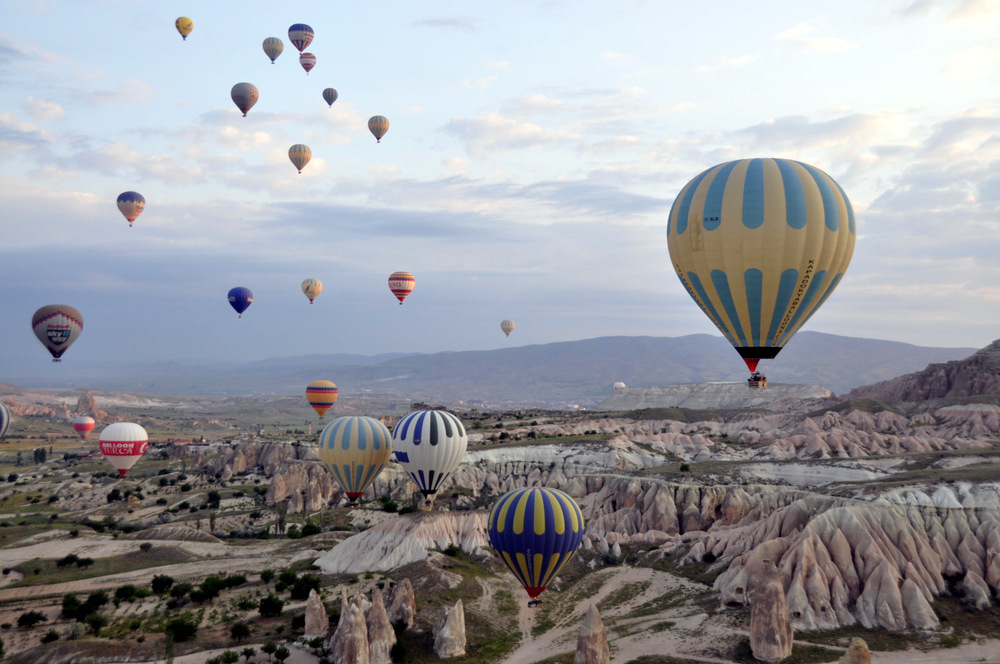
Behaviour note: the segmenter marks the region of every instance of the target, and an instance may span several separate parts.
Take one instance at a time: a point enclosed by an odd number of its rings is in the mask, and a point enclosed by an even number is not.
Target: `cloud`
[[[50,147],[57,137],[50,131],[39,128],[31,124],[20,121],[10,112],[0,113],[0,145],[5,153],[20,152],[26,152]]]
[[[65,114],[64,109],[57,103],[39,99],[30,96],[25,99],[23,106],[30,117],[36,122],[54,121],[62,118]]]
[[[495,112],[475,118],[458,118],[450,120],[444,127],[445,132],[454,136],[464,143],[466,151],[473,156],[484,156],[501,151],[516,150],[556,145],[573,140],[579,137],[561,130],[544,128],[532,123],[520,121],[504,117]]]
[[[451,18],[444,18],[426,19],[414,22],[412,25],[420,27],[426,27],[438,29],[453,29],[473,33],[479,32],[474,21],[468,18],[456,17]]]
[[[841,38],[831,37],[821,37],[813,36],[813,27],[807,24],[801,23],[789,29],[775,35],[774,39],[787,44],[797,49],[817,53],[831,53],[849,51],[860,47],[856,44]]]
[[[709,63],[698,66],[695,71],[701,73],[712,72],[727,69],[733,69],[745,67],[759,59],[759,55],[746,54],[733,57],[723,57],[717,58]]]

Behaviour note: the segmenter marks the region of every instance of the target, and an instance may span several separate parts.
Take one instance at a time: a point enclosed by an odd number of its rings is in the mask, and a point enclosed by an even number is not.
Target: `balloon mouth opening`
[[[750,372],[756,372],[758,363],[760,358],[744,358],[745,363],[748,368]]]
[[[118,469],[119,477],[124,478],[128,472],[127,469]]]
[[[532,601],[528,603],[534,602],[536,605],[541,603],[543,601],[538,599],[540,594],[545,591],[546,587],[534,587],[532,588],[525,588],[531,600]]]

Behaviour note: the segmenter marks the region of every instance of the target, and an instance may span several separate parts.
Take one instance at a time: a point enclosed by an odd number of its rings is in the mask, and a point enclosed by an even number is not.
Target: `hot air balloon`
[[[128,221],[130,228],[137,217],[142,213],[145,207],[145,199],[140,193],[133,191],[127,191],[120,194],[117,198],[117,205],[119,209]]]
[[[400,305],[414,288],[415,282],[413,275],[408,272],[402,271],[398,271],[391,274],[388,280],[389,288],[399,301]]]
[[[2,440],[6,434],[11,420],[11,416],[9,410],[4,403],[0,400],[0,440]]]
[[[534,606],[541,602],[537,599],[551,580],[572,557],[582,540],[584,529],[583,517],[578,505],[567,493],[554,489],[534,487],[511,490],[496,501],[488,517],[488,532],[491,544],[504,562],[522,584],[531,599],[528,606]]]
[[[386,117],[379,115],[375,115],[370,118],[368,122],[368,127],[371,132],[376,138],[378,143],[389,129],[389,122]]]
[[[442,483],[460,464],[467,450],[468,440],[464,426],[459,418],[449,412],[441,410],[421,410],[412,412],[402,418],[393,429],[392,444],[396,459],[413,479],[429,504],[431,496],[435,494]]]
[[[187,37],[193,31],[193,22],[190,18],[182,16],[175,20],[175,27],[185,41]]]
[[[291,25],[288,31],[288,35],[290,40],[297,49],[301,52],[313,41],[314,33],[313,29],[309,25],[299,23]]]
[[[301,54],[299,58],[300,64],[307,74],[313,69],[315,65],[317,60],[315,55],[311,53],[306,52]]]
[[[509,337],[510,333],[514,330],[515,326],[515,322],[509,319],[504,319],[500,324],[501,330]]]
[[[81,439],[86,439],[87,435],[95,428],[96,423],[93,417],[87,416],[79,416],[73,420],[72,425],[74,430],[79,434]]]
[[[855,219],[850,202],[840,186],[825,173],[812,166],[787,159],[766,158],[732,161],[712,167],[691,180],[679,193],[671,210],[667,227],[668,248],[675,270],[686,290],[741,355],[751,372],[750,386],[765,386],[757,369],[758,360],[774,358],[793,335],[836,289],[851,259],[856,236]]]
[[[233,287],[228,293],[228,301],[241,317],[243,312],[248,308],[253,301],[253,294],[251,290],[245,287]]]
[[[316,297],[322,292],[323,286],[320,280],[313,278],[308,278],[303,281],[301,285],[302,292],[303,292],[312,304]]]
[[[49,305],[39,308],[32,317],[32,327],[36,336],[47,349],[53,357],[53,362],[61,362],[61,357],[80,335],[83,328],[83,318],[81,314],[76,308],[66,305]]]
[[[301,174],[303,168],[308,164],[311,159],[312,154],[310,148],[303,144],[295,144],[289,148],[288,154],[289,158],[293,164],[298,170],[298,173]]]
[[[101,452],[117,470],[120,477],[124,477],[129,470],[144,453],[148,445],[148,436],[144,428],[138,424],[126,422],[118,422],[108,426],[100,433],[99,448]]]
[[[326,380],[317,380],[310,383],[306,389],[306,397],[309,404],[318,414],[321,420],[327,411],[334,405],[338,398],[339,390],[333,382]]]
[[[243,113],[244,118],[249,111],[257,102],[259,98],[259,92],[255,85],[246,82],[242,82],[234,85],[231,90],[231,94],[232,100]]]
[[[283,43],[281,39],[276,37],[269,37],[264,40],[262,46],[265,53],[270,59],[272,64],[274,64],[276,59],[280,56],[283,51]]]
[[[333,103],[337,100],[338,96],[337,90],[333,88],[327,88],[323,90],[322,95],[324,99],[328,104],[331,108]]]
[[[391,455],[391,435],[386,427],[378,419],[362,416],[344,416],[331,421],[322,431],[319,438],[319,455],[321,460],[331,471],[344,490],[352,505],[357,506],[363,493],[388,462]]]
[[[626,383],[619,381],[613,384],[613,392],[624,392],[626,389]]]

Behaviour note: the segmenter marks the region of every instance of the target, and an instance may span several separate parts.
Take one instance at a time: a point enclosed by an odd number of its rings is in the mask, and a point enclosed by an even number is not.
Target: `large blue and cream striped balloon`
[[[850,262],[856,238],[855,218],[848,197],[831,177],[813,166],[787,159],[757,158],[722,163],[703,172],[682,188],[671,209],[667,229],[667,242],[673,266],[686,290],[754,371],[759,359],[772,358],[835,290]]]
[[[4,403],[0,400],[0,440],[2,440],[6,434],[10,424],[11,418],[9,410]]]
[[[386,426],[376,419],[364,416],[344,416],[331,421],[321,432],[319,440],[319,455],[321,460],[330,470],[349,498],[356,502],[387,464],[391,455],[391,435]]]
[[[554,489],[534,487],[513,490],[504,495],[494,504],[488,519],[488,532],[492,547],[500,553],[501,558],[522,584],[533,601],[544,591],[551,580],[572,557],[582,541],[584,522],[579,506],[567,493]]]
[[[467,450],[468,440],[464,426],[457,416],[442,410],[419,410],[406,415],[393,427],[392,444],[396,458],[411,477],[424,495],[428,497],[436,493],[442,483],[460,464]]]

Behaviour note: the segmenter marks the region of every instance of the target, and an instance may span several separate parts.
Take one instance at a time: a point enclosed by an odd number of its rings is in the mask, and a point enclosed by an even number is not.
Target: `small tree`
[[[225,650],[219,657],[221,664],[235,664],[239,661],[240,655],[236,651],[232,650]]]
[[[249,664],[250,660],[254,658],[256,654],[256,649],[252,647],[247,647],[242,649],[241,653],[246,663]]]
[[[230,629],[230,634],[232,639],[238,641],[248,638],[251,634],[250,628],[246,623],[238,622],[232,625]]]
[[[266,569],[260,572],[260,577],[261,581],[266,584],[271,582],[275,576],[275,572],[270,569]]]
[[[276,617],[281,615],[284,604],[283,600],[273,594],[270,594],[266,597],[261,599],[259,603],[259,612],[262,617]]]
[[[153,547],[153,543],[146,541],[148,542],[142,542],[139,546],[140,551],[143,553],[148,553]]]
[[[98,636],[101,630],[109,624],[109,618],[103,613],[96,612],[87,616],[86,623],[94,635]]]
[[[279,646],[276,650],[274,654],[275,659],[280,662],[284,662],[291,654],[287,647],[283,646]]]
[[[30,629],[40,622],[43,622],[47,620],[45,615],[37,611],[32,610],[20,615],[17,621],[17,626]]]
[[[277,649],[277,645],[274,643],[269,641],[264,643],[261,647],[261,651],[268,655],[269,661],[271,661],[273,655]]]
[[[174,579],[167,575],[155,575],[151,582],[151,589],[156,594],[164,594],[169,590],[170,590],[174,583]]]

